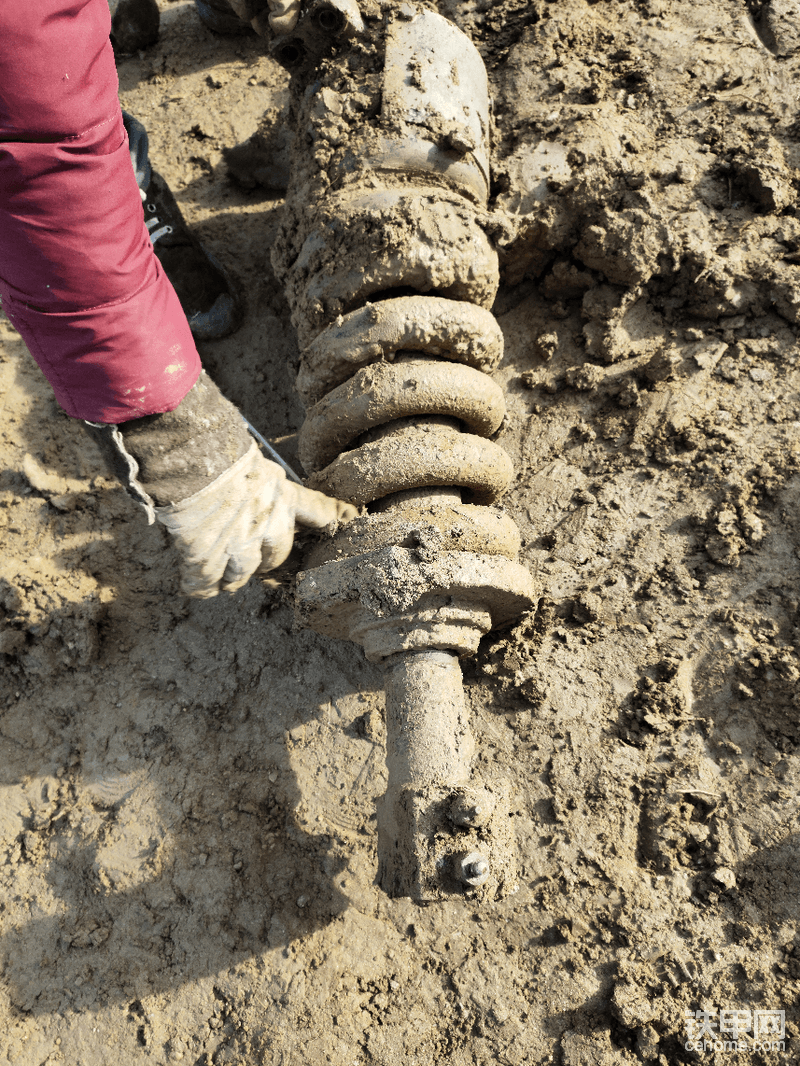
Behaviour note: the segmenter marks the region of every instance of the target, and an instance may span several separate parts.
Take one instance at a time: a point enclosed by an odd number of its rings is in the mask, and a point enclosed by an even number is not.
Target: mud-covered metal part
[[[388,785],[378,809],[379,882],[389,894],[424,901],[466,892],[499,899],[516,887],[511,788],[500,780],[478,781],[472,768],[474,744],[459,658],[474,653],[483,634],[518,619],[535,600],[531,576],[516,561],[520,538],[514,524],[496,505],[514,475],[509,458],[494,440],[506,412],[501,390],[488,376],[502,357],[502,333],[490,311],[498,286],[498,257],[487,234],[489,99],[485,68],[471,41],[444,18],[412,3],[372,8],[361,30],[340,36],[308,77],[308,51],[292,81],[295,140],[293,176],[273,263],[284,285],[302,350],[298,388],[308,411],[298,450],[312,486],[365,507],[367,512],[315,549],[297,583],[298,618],[321,634],[350,638],[385,669]]]
[[[456,875],[460,881],[471,887],[478,887],[488,880],[490,873],[489,862],[481,852],[474,851],[467,853],[463,853],[456,858]]]
[[[478,306],[431,296],[407,296],[372,303],[337,319],[312,341],[302,354],[297,386],[302,399],[307,405],[316,403],[330,390],[344,382],[360,368],[379,362],[393,362],[398,352],[411,350],[473,367],[488,373],[496,368],[503,354],[503,338],[498,323],[490,311]]]
[[[395,419],[428,414],[448,415],[457,418],[477,434],[488,437],[500,427],[506,412],[502,390],[482,373],[469,367],[451,365],[435,359],[416,358],[400,363],[379,363],[363,368],[308,410],[300,435],[299,448],[301,461],[308,472],[321,471],[355,439],[374,427]],[[443,484],[455,483],[447,478]]]
[[[279,34],[271,40],[270,50],[276,59],[289,70],[315,64],[335,46],[364,32],[364,25],[357,0],[313,0],[302,6],[299,19],[289,32]],[[271,25],[266,12],[253,21],[255,28],[270,40]]]
[[[494,800],[489,792],[471,789],[459,792],[453,798],[448,813],[450,819],[454,825],[464,828],[474,828],[484,825],[491,816],[494,810]]]

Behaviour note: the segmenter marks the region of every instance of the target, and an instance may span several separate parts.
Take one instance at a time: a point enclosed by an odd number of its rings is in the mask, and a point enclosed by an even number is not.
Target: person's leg
[[[241,322],[241,306],[232,284],[218,263],[205,251],[200,243],[190,232],[171,191],[162,177],[152,169],[149,158],[147,133],[142,123],[123,110],[123,121],[128,134],[131,159],[143,204],[146,224],[154,250],[177,294],[196,339],[204,340],[217,339],[234,331]]]
[[[112,20],[111,39],[116,53],[124,55],[134,53],[155,43],[158,38],[160,15],[156,0],[108,0]]]
[[[206,25],[215,32],[228,35],[241,34],[253,34],[254,30],[249,24],[240,18],[226,0],[195,0],[195,6],[199,16]]]

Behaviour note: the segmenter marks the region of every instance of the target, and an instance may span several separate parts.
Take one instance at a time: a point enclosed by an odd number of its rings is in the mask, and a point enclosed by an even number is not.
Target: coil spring
[[[391,16],[348,55],[346,49],[321,65],[313,89],[297,97],[298,130],[292,191],[272,258],[287,295],[302,351],[297,387],[308,411],[299,439],[299,455],[311,486],[369,509],[369,522],[355,521],[335,539],[335,551],[349,555],[418,534],[423,511],[425,529],[442,534],[444,548],[515,557],[520,545],[515,525],[489,506],[501,497],[514,475],[509,457],[492,439],[503,422],[506,407],[500,387],[488,376],[502,358],[502,333],[490,310],[499,284],[497,255],[484,229],[488,181],[489,98],[487,77],[479,54],[468,38],[439,15],[414,5]],[[350,124],[350,63],[369,71],[358,80],[362,123]]]
[[[472,502],[488,505],[504,493],[512,474],[509,456],[488,438],[498,430],[506,413],[502,390],[484,371],[495,366],[502,352],[502,336],[494,317],[484,308],[434,297],[417,296],[396,298],[369,304],[328,327],[305,353],[299,383],[302,394],[312,398],[330,383],[335,386],[309,409],[300,437],[300,458],[314,486],[357,504],[368,504],[399,492],[436,487],[468,489]],[[372,430],[396,422],[395,430],[378,440],[362,440]],[[456,425],[425,422],[426,416],[456,420]]]

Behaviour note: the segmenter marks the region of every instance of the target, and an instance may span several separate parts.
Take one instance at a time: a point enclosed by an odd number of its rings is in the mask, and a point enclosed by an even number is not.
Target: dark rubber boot
[[[195,6],[201,20],[214,32],[227,35],[255,34],[255,32],[249,24],[240,18],[225,0],[195,0]]]
[[[155,43],[158,39],[160,15],[156,0],[109,0],[109,7],[112,19],[111,40],[116,53],[124,55],[135,53]]]
[[[194,336],[199,340],[218,339],[234,331],[241,324],[242,306],[233,284],[219,263],[205,251],[201,244],[190,232],[171,191],[162,177],[152,170],[149,162],[147,133],[143,125],[124,111],[123,119],[128,134],[131,158],[143,203],[146,224],[154,250],[178,296]]]
[[[199,241],[190,233],[171,191],[161,176],[152,170],[150,182],[143,197],[146,224],[156,253],[179,298],[195,338],[201,340],[218,339],[234,331],[241,324],[242,310],[239,300],[234,296],[232,284],[219,263],[205,251]]]

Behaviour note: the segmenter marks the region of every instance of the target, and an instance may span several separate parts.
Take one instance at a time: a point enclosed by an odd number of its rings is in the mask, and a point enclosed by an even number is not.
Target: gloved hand
[[[269,0],[269,6],[270,12],[268,21],[273,33],[277,36],[289,33],[296,27],[301,8],[301,0]]]
[[[229,0],[230,5],[241,19],[251,24],[258,33],[265,34],[268,25],[274,36],[283,35],[292,31],[296,26],[301,8],[301,0]],[[264,17],[268,10],[268,17]]]
[[[349,520],[357,514],[355,507],[288,481],[282,468],[262,456],[234,405],[229,402],[204,372],[175,410],[144,417],[118,425],[87,424],[131,495],[143,505],[151,521],[157,518],[170,530],[182,559],[182,589],[190,595],[209,599],[221,589],[234,592],[256,572],[280,566],[291,550],[296,524],[317,528]]]
[[[206,488],[175,505],[155,508],[156,518],[169,529],[182,559],[182,591],[197,598],[211,598],[221,589],[232,592],[242,587],[257,570],[268,570],[280,565],[291,552],[296,524],[319,528],[355,517],[357,508],[287,480],[283,468],[263,457],[254,441],[247,453]]]

